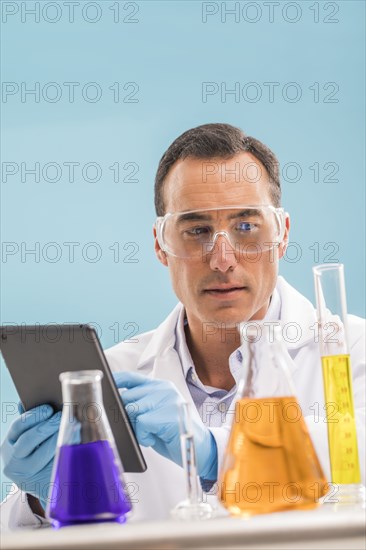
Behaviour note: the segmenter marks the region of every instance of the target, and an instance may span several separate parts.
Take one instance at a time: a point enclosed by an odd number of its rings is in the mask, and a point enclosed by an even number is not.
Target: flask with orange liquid
[[[239,388],[230,437],[224,459],[219,482],[220,500],[232,515],[243,516],[293,509],[309,509],[317,506],[319,498],[327,493],[327,483],[317,456],[293,388],[288,361],[288,355],[283,343],[280,325],[247,325],[246,329],[244,359],[246,371],[245,380]]]

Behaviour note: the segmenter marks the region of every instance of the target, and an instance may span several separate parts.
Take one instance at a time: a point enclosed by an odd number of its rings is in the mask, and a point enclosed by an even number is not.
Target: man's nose
[[[220,231],[214,235],[213,246],[212,250],[209,255],[208,258],[209,263],[212,270],[225,272],[232,268],[232,269],[238,264],[237,253],[235,249],[235,245],[231,243],[229,235],[224,231]]]

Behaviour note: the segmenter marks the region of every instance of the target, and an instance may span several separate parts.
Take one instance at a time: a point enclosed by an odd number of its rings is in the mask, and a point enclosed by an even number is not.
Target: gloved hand
[[[140,374],[129,372],[118,372],[113,374],[116,384],[120,389],[127,388],[120,394],[140,445],[153,448],[161,455],[182,466],[179,421],[179,406],[185,401],[172,382],[163,380],[151,379]],[[196,452],[198,474],[202,479],[217,480],[217,449],[215,439],[209,430],[200,422],[192,417],[192,426]]]
[[[46,508],[47,498],[56,446],[57,439],[61,416],[61,411],[54,414],[51,405],[41,405],[23,413],[12,423],[0,448],[0,453],[4,466],[3,473],[10,479],[22,490],[39,498],[44,509]]]

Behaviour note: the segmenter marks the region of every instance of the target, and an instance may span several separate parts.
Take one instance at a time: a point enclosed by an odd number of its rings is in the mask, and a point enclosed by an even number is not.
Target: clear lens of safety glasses
[[[251,257],[257,257],[263,252],[279,245],[283,239],[285,227],[285,214],[283,208],[276,208],[271,205],[265,205],[251,206],[229,206],[212,209],[201,209],[172,213],[168,213],[162,217],[157,217],[156,226],[159,244],[162,250],[171,255],[182,258],[193,258],[204,257],[209,254],[218,252],[224,246],[226,251],[233,251],[238,254]]]

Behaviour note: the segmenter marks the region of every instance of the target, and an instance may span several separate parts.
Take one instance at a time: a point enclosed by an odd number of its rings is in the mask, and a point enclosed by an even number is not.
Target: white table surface
[[[104,550],[115,549],[173,550],[186,548],[235,549],[294,549],[365,550],[366,546],[365,529],[365,510],[348,508],[337,509],[328,504],[315,510],[309,511],[297,511],[255,516],[249,519],[219,518],[200,523],[175,521],[132,523],[122,525],[115,523],[104,523],[66,527],[57,530],[50,527],[35,529],[26,529],[2,533],[1,550],[34,549],[93,549],[100,548]]]

